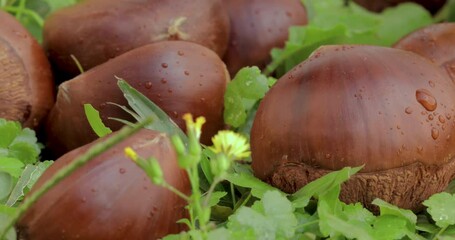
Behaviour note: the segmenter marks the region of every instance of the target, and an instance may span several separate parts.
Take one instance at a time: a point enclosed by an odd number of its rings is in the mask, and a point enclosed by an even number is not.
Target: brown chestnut
[[[283,47],[288,37],[288,27],[295,25],[303,25],[307,23],[307,16],[306,11],[301,1],[297,0],[224,0],[223,2],[229,12],[230,18],[231,29],[228,49],[224,58],[226,64],[231,75],[235,75],[242,67],[251,66],[258,66],[262,68],[271,60],[270,51],[274,48]]]
[[[7,13],[0,10],[0,23],[1,21],[0,33],[0,118],[11,120],[19,121],[24,127],[37,128],[52,106],[54,100],[52,75],[49,63],[41,47],[38,43],[30,34],[14,17]]]
[[[128,83],[149,98],[166,112],[182,129],[186,128],[182,116],[186,113],[191,113],[195,116],[205,116],[207,122],[204,126],[201,138],[204,143],[209,143],[212,136],[223,127],[223,114],[224,94],[229,77],[225,66],[221,59],[211,50],[195,43],[180,41],[165,41],[144,46],[130,51],[92,69],[67,82],[61,84],[58,91],[56,103],[52,109],[47,123],[46,130],[48,137],[48,147],[58,156],[70,150],[90,142],[97,138],[90,126],[84,113],[83,104],[89,103],[99,110],[102,118],[106,125],[115,131],[123,125],[116,121],[107,118],[112,117],[130,120],[131,116],[117,106],[108,104],[108,101],[127,106],[128,104],[118,86],[115,76],[125,79]]]
[[[78,75],[79,71],[71,55],[79,61],[85,71],[108,60],[137,47],[163,40],[184,40],[194,42],[205,46],[216,52],[220,57],[224,55],[227,46],[229,34],[229,18],[227,13],[223,8],[220,0],[172,0],[160,1],[142,0],[138,1],[118,0],[114,1],[108,0],[88,0],[57,11],[50,15],[45,23],[43,33],[43,44],[52,63],[65,80]]]
[[[423,28],[411,33],[400,40],[393,46],[396,48],[411,51],[427,58],[439,66],[450,76],[453,81],[455,81],[455,23],[439,23]]]
[[[124,147],[131,147],[142,157],[155,157],[161,165],[165,179],[170,184],[186,194],[190,193],[190,184],[185,172],[178,167],[176,154],[168,138],[165,134],[149,130],[143,129],[94,159],[63,180],[50,190],[33,205],[17,223],[20,239],[46,240],[55,239],[113,240],[118,239],[157,239],[171,233],[177,233],[185,229],[183,224],[176,224],[178,220],[188,216],[185,208],[187,202],[167,189],[153,184],[142,169],[124,155]],[[113,135],[109,135],[103,138],[75,150],[61,157],[43,174],[31,191],[34,192],[59,170],[67,165],[80,155],[86,152],[92,146]]]
[[[342,186],[341,199],[347,202],[362,202],[367,208],[373,208],[371,202],[377,197],[400,207],[415,210],[421,209],[421,202],[436,192],[443,191],[455,174],[455,84],[428,60],[413,53],[397,49],[372,46],[338,45],[319,48],[308,59],[294,68],[280,79],[261,102],[251,131],[252,167],[256,176],[287,192],[294,192],[309,182],[329,172],[348,166],[364,166],[362,170]]]
[[[381,12],[382,11],[386,8],[395,6],[402,3],[409,2],[413,2],[421,5],[429,11],[434,14],[435,13],[440,9],[441,9],[446,2],[446,0],[355,0],[353,1],[371,11],[377,12]]]

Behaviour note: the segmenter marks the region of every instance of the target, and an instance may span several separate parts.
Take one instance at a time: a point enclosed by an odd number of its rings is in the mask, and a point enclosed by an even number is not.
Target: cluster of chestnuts
[[[85,117],[83,105],[89,103],[99,110],[104,123],[115,132],[123,125],[114,119],[133,120],[119,105],[128,105],[117,85],[117,77],[123,79],[158,105],[183,129],[182,115],[189,112],[208,119],[203,129],[202,142],[209,145],[213,135],[225,126],[223,119],[224,92],[231,77],[242,67],[255,65],[263,68],[270,60],[270,49],[284,46],[290,26],[307,24],[307,12],[300,0],[202,0],[130,1],[86,0],[51,14],[45,21],[42,48],[14,18],[0,11],[0,104],[0,117],[20,121],[23,125],[43,132],[46,138],[46,146],[51,155],[59,158],[38,181],[32,193],[57,171],[71,162],[94,144],[113,135],[98,139]],[[281,77],[260,103],[251,132],[252,166],[255,176],[289,193],[294,192],[309,182],[329,172],[348,166],[363,166],[362,170],[342,186],[341,198],[346,202],[361,202],[370,209],[373,198],[379,198],[403,208],[419,210],[422,202],[434,193],[442,191],[455,176],[455,24],[443,23],[419,30],[403,38],[391,48],[361,45],[337,45],[320,47],[306,60]],[[187,216],[184,201],[172,193],[151,184],[144,173],[123,155],[123,147],[130,146],[143,156],[154,156],[161,163],[167,182],[186,194],[191,190],[187,175],[177,167],[176,155],[166,134],[144,129],[79,169],[48,192],[24,215],[17,225],[21,239],[154,239],[184,230],[176,221]],[[377,11],[404,1],[383,1],[378,6],[366,1],[355,1]],[[446,1],[434,0],[422,4],[434,13]]]
[[[207,145],[217,131],[224,128],[223,115],[224,93],[231,78],[241,67],[254,65],[265,66],[272,48],[284,46],[290,25],[304,25],[307,21],[306,10],[299,0],[202,0],[130,1],[86,0],[53,13],[45,20],[42,48],[14,18],[5,12],[0,12],[0,80],[3,84],[0,93],[0,117],[19,121],[25,126],[38,130],[44,134],[47,154],[58,159],[43,175],[32,190],[33,192],[61,168],[66,166],[95,143],[104,140],[112,135],[99,139],[92,130],[86,118],[83,105],[89,102],[98,110],[105,125],[115,131],[124,125],[114,119],[135,120],[118,105],[126,106],[127,102],[117,85],[117,78],[122,78],[164,110],[181,128],[185,127],[181,117],[188,112],[195,116],[204,116],[207,121],[202,130],[201,141]],[[144,173],[123,155],[123,148],[131,145],[140,155],[156,157],[161,164],[168,182],[183,192],[189,193],[190,187],[186,174],[177,167],[175,154],[165,134],[143,130],[79,169],[42,197],[23,217],[16,225],[21,239],[154,239],[184,230],[176,221],[187,216],[184,201],[166,190],[152,185]],[[267,32],[267,38],[250,37],[252,32],[262,35]]]

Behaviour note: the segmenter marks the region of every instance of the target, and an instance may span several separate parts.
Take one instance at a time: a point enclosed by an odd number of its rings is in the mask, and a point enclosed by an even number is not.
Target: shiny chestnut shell
[[[89,103],[99,110],[104,123],[113,130],[119,129],[123,124],[108,118],[112,117],[131,120],[131,116],[117,106],[107,104],[113,102],[121,105],[129,106],[118,86],[116,76],[124,79],[135,88],[149,98],[167,113],[182,129],[186,126],[181,116],[186,113],[191,113],[195,116],[205,116],[207,121],[203,128],[201,140],[208,145],[212,136],[223,127],[223,114],[224,94],[229,75],[222,60],[212,51],[198,44],[181,41],[166,41],[148,45],[135,49],[90,70],[69,81],[62,83],[59,87],[56,103],[52,109],[46,127],[48,148],[57,156],[98,138],[89,125],[84,112],[83,104]]]
[[[0,117],[5,119],[19,121],[24,127],[37,128],[49,111],[54,101],[53,80],[50,65],[41,47],[34,38],[30,34],[14,17],[7,13],[0,10],[0,21],[1,23],[0,32]]]
[[[435,13],[446,3],[446,0],[355,0],[353,1],[371,11],[378,12],[380,12],[389,7],[393,7],[399,4],[407,2],[413,2],[421,5],[429,11],[434,14]]]
[[[131,1],[127,0],[88,0],[57,11],[50,15],[45,23],[43,31],[43,44],[53,65],[64,80],[74,77],[80,73],[74,61],[70,56],[74,55],[81,64],[84,70],[88,70],[108,60],[135,48],[154,42],[165,40],[184,40],[194,42],[205,46],[216,52],[220,57],[224,55],[227,46],[229,35],[229,17],[222,5],[220,0],[164,0],[160,1],[144,0]]]
[[[288,192],[294,192],[309,182],[329,172],[348,166],[364,166],[360,173],[351,178],[343,187],[341,198],[347,202],[361,202],[371,209],[372,200],[379,198],[401,207],[416,210],[420,209],[421,202],[433,194],[443,190],[455,175],[455,128],[455,85],[431,62],[411,52],[384,47],[343,45],[321,47],[307,60],[294,68],[280,79],[261,102],[251,131],[252,167],[256,176]]]
[[[190,194],[190,185],[186,173],[178,167],[176,154],[167,136],[159,132],[143,129],[89,162],[64,179],[35,203],[16,224],[21,239],[45,240],[54,239],[114,240],[119,239],[158,239],[168,234],[175,233],[185,230],[184,225],[176,223],[179,219],[187,217],[187,213],[185,209],[186,201],[165,188],[153,184],[142,169],[124,155],[124,147],[131,147],[142,157],[154,156],[159,162],[163,170],[164,177],[168,183],[186,194]],[[34,192],[59,170],[67,165],[94,145],[111,136],[107,136],[73,151],[59,158],[41,177],[31,191]]]
[[[455,23],[439,23],[423,28],[411,33],[400,40],[393,46],[396,48],[411,51],[420,55],[428,59],[439,66],[455,81]]]
[[[243,67],[250,66],[258,66],[262,68],[271,60],[270,51],[274,48],[283,47],[288,37],[288,30],[290,26],[297,25],[303,25],[307,23],[307,17],[306,10],[300,0],[224,0],[223,3],[229,12],[231,28],[228,49],[224,58],[229,71],[232,76]]]

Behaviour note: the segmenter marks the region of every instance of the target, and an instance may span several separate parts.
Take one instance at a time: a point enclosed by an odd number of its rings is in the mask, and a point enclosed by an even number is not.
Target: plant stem
[[[441,229],[433,238],[433,240],[435,240],[439,239],[440,235],[449,227],[448,226],[441,228]]]
[[[165,183],[164,181],[163,186],[172,192],[185,200],[185,201],[189,202],[191,200],[190,197],[189,197],[171,185],[166,182]]]
[[[10,6],[6,6],[2,8],[4,9],[4,10],[9,12],[18,13],[20,12],[28,15],[42,28],[44,24],[44,21],[42,17],[34,11],[32,10],[26,9],[22,9],[19,7]]]
[[[235,191],[233,183],[230,183],[230,187],[232,200],[233,208],[234,209],[236,205],[236,200]]]
[[[119,131],[116,134],[102,142],[100,142],[88,149],[86,153],[78,157],[68,165],[59,171],[55,174],[38,189],[31,195],[24,199],[23,203],[17,209],[17,210],[6,225],[6,226],[2,231],[0,235],[0,239],[4,238],[8,231],[25,212],[42,196],[66,177],[85,164],[94,158],[98,156],[107,150],[128,137],[132,135],[151,122],[152,118],[149,118],[132,127],[134,128],[125,127]]]
[[[19,3],[18,11],[17,11],[15,16],[16,16],[17,19],[20,19],[22,16],[23,11],[25,10],[25,6],[26,0],[20,0]]]
[[[192,168],[186,170],[190,179],[190,182],[192,189],[193,192],[190,198],[191,201],[189,202],[191,215],[192,217],[192,228],[194,228],[190,230],[198,230],[196,229],[197,227],[195,221],[195,215],[201,222],[200,213],[202,212],[201,209],[200,199],[201,195],[199,188],[197,172],[194,171],[195,167],[190,167]]]
[[[222,181],[222,178],[216,177],[215,177],[213,181],[208,190],[203,203],[203,208],[208,207],[210,198],[213,192],[214,191],[217,184]]]
[[[319,220],[314,220],[309,222],[308,222],[298,225],[295,227],[296,229],[301,228],[315,224],[319,222]]]
[[[238,201],[235,207],[234,206],[233,212],[236,212],[238,208],[242,207],[243,206],[247,203],[248,203],[248,202],[252,196],[251,191],[247,193],[249,194],[244,198],[243,195],[239,202]]]

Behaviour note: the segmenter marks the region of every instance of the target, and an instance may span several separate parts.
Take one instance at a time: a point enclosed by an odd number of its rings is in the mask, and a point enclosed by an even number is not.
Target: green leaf
[[[436,223],[436,225],[442,228],[448,227],[450,225],[455,225],[455,194],[451,194],[444,192],[432,195],[429,199],[423,202],[423,206],[424,205],[428,207],[427,211],[432,217],[432,218]]]
[[[12,121],[8,121],[4,119],[0,119],[0,132],[2,137],[0,137],[0,157],[14,158],[19,160],[26,164],[31,163],[35,163],[38,159],[39,153],[40,155],[41,146],[37,143],[37,139],[33,130],[27,128],[21,129],[20,123]]]
[[[15,208],[11,208],[3,205],[0,205],[0,232],[3,230],[10,221],[11,217],[15,214],[16,210]],[[13,229],[11,229],[7,232],[5,240],[15,240],[17,239],[15,230]]]
[[[216,205],[220,202],[221,198],[222,198],[228,194],[225,192],[223,192],[217,191],[212,193],[208,202],[208,206],[211,207]],[[206,195],[205,197],[207,197]]]
[[[315,235],[316,236],[322,237],[322,234],[320,233],[319,226],[319,217],[317,213],[311,215],[305,212],[303,213],[299,211],[300,209],[295,212],[295,214],[298,220],[298,226],[297,233],[311,233]]]
[[[251,188],[251,193],[254,197],[261,198],[262,198],[264,194],[268,191],[278,191],[277,189],[255,177],[251,174],[245,173],[247,172],[243,172],[241,173],[231,173],[226,176],[226,180],[238,186],[249,188]],[[281,192],[284,196],[285,194]]]
[[[431,14],[419,5],[412,3],[405,3],[393,8],[388,8],[383,11],[380,16],[381,22],[377,32],[378,35],[381,40],[379,43],[382,45],[387,46],[391,45],[407,34],[424,26],[426,26],[432,23],[432,18]]]
[[[270,52],[273,60],[266,68],[264,74],[270,74],[276,70],[279,77],[283,75],[295,66],[309,57],[312,52],[323,45],[327,45],[339,42],[343,42],[347,31],[346,27],[341,25],[336,25],[332,27],[326,28],[315,27],[311,25],[303,27],[297,27],[297,26],[289,28],[289,39],[284,49],[274,49]]]
[[[341,235],[351,239],[363,239],[367,240],[369,239],[373,240],[374,239],[371,232],[371,226],[364,224],[360,224],[356,221],[351,222],[345,219],[340,216],[339,201],[334,201],[330,199],[336,198],[339,191],[338,189],[334,188],[329,195],[325,195],[329,198],[320,198],[318,205],[318,212],[320,220],[320,230],[324,237],[335,237]],[[333,202],[338,202],[339,203],[333,206]],[[322,197],[326,197],[323,194]]]
[[[84,110],[88,121],[91,127],[98,136],[98,137],[102,137],[110,133],[112,133],[112,130],[104,125],[100,116],[99,111],[98,111],[90,104],[84,104]]]
[[[47,2],[50,8],[50,12],[52,12],[64,7],[70,6],[75,4],[79,1],[77,0],[45,0],[45,2]]]
[[[328,216],[327,214],[327,221],[328,227],[337,232],[350,239],[374,240],[375,239],[368,230],[363,228],[358,225],[350,223],[338,217],[329,214]]]
[[[209,232],[208,237],[208,239],[224,240],[228,240],[231,239],[231,234],[228,229],[224,228],[225,227],[222,227],[218,228]]]
[[[4,199],[8,197],[10,195],[14,182],[14,181],[10,174],[4,172],[0,172],[0,203],[2,203]]]
[[[407,220],[401,217],[396,216],[392,215],[382,215],[378,217],[374,223],[374,233],[375,239],[382,240],[398,239],[402,239],[406,234],[408,230],[406,224],[407,226]]]
[[[273,219],[276,223],[279,236],[290,238],[294,235],[295,228],[297,224],[297,219],[293,213],[294,209],[290,201],[279,191],[275,190],[276,191],[269,191],[265,193],[262,200],[262,204],[264,211],[265,215]]]
[[[380,199],[375,199],[372,203],[372,204],[377,205],[380,209],[380,214],[381,216],[386,215],[391,215],[403,218],[407,221],[407,225],[408,229],[410,232],[414,232],[417,221],[417,216],[410,210],[401,209],[398,207],[391,204]]]
[[[17,122],[9,121],[0,118],[0,132],[2,133],[2,137],[0,139],[0,148],[7,148],[20,133],[21,129],[20,124]]]
[[[20,175],[24,166],[24,164],[19,160],[14,158],[10,158],[0,157],[0,172],[5,172],[9,174],[13,177],[17,179]]]
[[[338,199],[341,190],[341,186],[339,185],[331,188],[327,191],[319,195],[319,200],[317,206],[317,212],[320,219],[319,224],[320,228],[320,232],[326,237],[331,236],[337,236],[337,230],[333,229],[330,222],[331,220],[330,216],[335,216],[337,217],[341,215],[342,208],[344,204]]]
[[[300,208],[306,207],[309,201],[312,197],[318,198],[321,195],[326,193],[336,187],[338,187],[361,169],[362,167],[351,168],[347,167],[343,168],[343,169],[329,173],[316,180],[309,183],[295,193],[291,195],[291,199],[295,207]]]
[[[10,146],[9,151],[9,156],[21,160],[23,163],[28,164],[32,164],[37,162],[40,150],[35,147],[38,145],[34,145],[24,142],[17,142]]]
[[[248,231],[252,231],[257,239],[260,239],[261,236],[270,236],[265,239],[274,239],[275,234],[276,235],[274,223],[270,221],[267,221],[266,217],[260,213],[250,208],[244,207],[239,208],[235,213],[229,218],[228,227],[231,231],[241,231],[245,232]]]
[[[354,203],[356,204],[351,204],[343,206],[343,211],[349,220],[350,221],[354,221],[363,222],[368,224],[372,224],[375,220],[376,218],[371,212],[364,208],[363,207],[361,203]]]
[[[263,97],[268,90],[268,80],[257,67],[245,67],[238,72],[232,81],[228,83],[224,98],[225,106],[224,115],[224,119],[226,123],[234,127],[239,127],[245,123],[248,113],[253,107],[255,102]]]
[[[118,78],[118,85],[128,102],[131,107],[138,115],[144,119],[147,118],[152,117],[154,121],[147,128],[167,133],[171,136],[173,135],[177,135],[183,140],[181,141],[187,142],[187,137],[183,132],[173,121],[168,115],[149,99],[132,87],[123,79]]]
[[[35,165],[30,164],[26,166],[21,175],[18,181],[14,187],[6,203],[7,206],[15,206],[17,202],[23,198],[26,192],[28,192],[33,186],[37,180],[44,172],[54,161],[44,161],[39,163]]]
[[[344,0],[304,0],[304,3],[310,16],[309,24],[303,27],[298,27],[290,28],[288,41],[283,49],[272,51],[272,61],[266,68],[265,74],[269,74],[275,71],[279,77],[307,58],[316,49],[323,45],[340,44],[365,44],[387,46],[391,45],[402,37],[417,29],[428,25],[432,23],[431,15],[422,7],[413,3],[403,4],[395,8],[391,8],[380,13],[375,13],[367,11],[351,1],[348,7],[344,6]]]
[[[210,159],[214,159],[216,154],[213,151],[206,147],[203,147],[202,152],[200,164],[201,170],[203,173],[209,184],[210,184],[213,182],[214,178],[213,174],[211,170],[210,163]]]
[[[246,207],[242,207],[233,215],[229,218],[228,229],[234,232],[239,231],[247,232],[253,230],[256,239],[291,239],[295,234],[295,229],[297,225],[297,219],[293,212],[294,210],[290,201],[279,192],[275,190],[276,191],[269,191],[265,193],[261,201],[257,201],[251,208]]]

